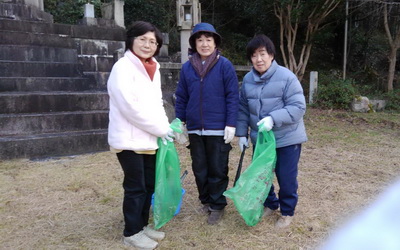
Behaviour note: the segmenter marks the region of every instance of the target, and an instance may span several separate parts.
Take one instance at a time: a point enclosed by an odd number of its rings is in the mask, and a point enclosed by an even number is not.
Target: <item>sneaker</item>
[[[275,228],[281,229],[282,228],[288,227],[290,225],[293,218],[293,216],[280,216],[275,225]]]
[[[210,213],[208,217],[208,224],[213,225],[217,224],[221,219],[223,215],[224,211],[225,210],[210,210]]]
[[[157,231],[149,226],[145,226],[143,229],[144,234],[150,238],[150,239],[155,240],[161,240],[165,238],[165,233],[160,231]]]
[[[275,210],[270,209],[269,207],[265,207],[264,210],[263,216],[269,216],[273,214]]]
[[[151,239],[145,234],[143,230],[138,233],[129,237],[124,237],[123,239],[123,243],[128,246],[132,246],[139,249],[146,250],[150,250],[155,249],[158,245],[159,244],[155,241]]]

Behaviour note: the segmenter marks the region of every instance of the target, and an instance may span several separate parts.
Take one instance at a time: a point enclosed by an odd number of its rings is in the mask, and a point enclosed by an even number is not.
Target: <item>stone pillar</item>
[[[313,104],[313,98],[316,93],[317,93],[318,81],[318,72],[316,71],[311,71],[310,74],[310,81],[309,98],[309,104]]]
[[[43,0],[25,0],[25,4],[28,5],[36,7],[41,10],[44,11],[44,5]]]
[[[115,22],[115,24],[121,27],[125,28],[124,19],[124,0],[113,0],[112,2],[108,3],[103,3],[102,6],[102,17],[106,19],[113,19]]]
[[[160,47],[160,51],[159,56],[162,57],[168,57],[169,53],[168,54],[169,40],[169,34],[167,33],[162,33],[163,39],[163,44],[161,48]]]
[[[191,30],[197,23],[201,22],[201,5],[198,0],[176,0],[178,30],[180,31],[181,39],[180,38],[181,44],[181,63],[185,63],[188,59],[188,52],[189,44],[188,40],[190,36]]]
[[[114,0],[114,19],[116,24],[121,27],[125,28],[124,19],[124,0]]]
[[[95,26],[98,25],[97,20],[95,17],[94,5],[92,4],[85,4],[84,7],[84,16],[80,21],[79,19],[78,24],[91,26]]]
[[[189,43],[189,39],[191,32],[191,30],[181,30],[180,32],[180,36],[181,54],[181,62],[182,64],[186,62],[188,59],[188,50],[190,46]]]
[[[101,6],[101,10],[102,18],[109,19],[113,19],[113,3],[109,2],[105,3],[102,3]]]
[[[95,5],[89,4],[85,4],[84,7],[84,17],[94,18],[95,17],[94,6]]]

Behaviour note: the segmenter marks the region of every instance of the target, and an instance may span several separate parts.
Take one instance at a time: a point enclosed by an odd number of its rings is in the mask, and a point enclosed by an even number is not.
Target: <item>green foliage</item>
[[[261,0],[248,1],[236,0],[221,0],[217,1],[201,1],[202,13],[202,22],[207,22],[213,24],[217,31],[222,37],[222,54],[232,61],[233,63],[242,65],[247,63],[245,56],[245,49],[247,44],[255,34],[263,33],[267,35],[273,40],[275,44],[279,43],[277,32],[278,32],[279,23],[273,12],[272,2]]]
[[[110,0],[87,0],[89,4],[90,3],[94,5],[95,13],[95,17],[100,18],[98,17],[102,17],[101,8],[101,4],[104,3],[110,2]]]
[[[54,21],[56,23],[72,24],[76,24],[79,19],[82,19],[83,15],[83,5],[87,3],[87,0],[44,0],[45,11],[53,15]]]
[[[349,21],[348,48],[347,66],[348,76],[357,79],[357,85],[364,89],[366,85],[367,87],[376,92],[379,91],[383,92],[385,90],[386,80],[385,81],[388,71],[388,61],[387,57],[388,53],[388,47],[387,38],[383,26],[382,13],[378,10],[382,5],[372,2],[368,2],[362,5],[358,2],[353,2],[349,4],[353,10]]]
[[[384,93],[387,80],[388,64],[388,45],[386,36],[384,32],[381,12],[377,11],[380,5],[375,2],[370,2],[360,5],[360,1],[350,1],[350,11],[348,27],[347,76],[356,80],[353,85],[361,95],[377,97],[381,98]],[[263,33],[270,37],[276,47],[277,53],[276,58],[279,63],[284,64],[279,46],[279,22],[274,13],[274,4],[285,5],[293,2],[289,0],[276,0],[272,1],[258,0],[251,1],[235,0],[222,0],[214,1],[200,0],[202,21],[212,23],[222,37],[222,54],[234,63],[239,65],[248,64],[245,58],[245,48],[249,40],[256,34]],[[313,45],[308,64],[307,69],[321,72],[325,70],[341,70],[343,61],[344,21],[344,4],[339,4],[338,8],[329,15],[325,22],[321,24],[325,27],[312,38]],[[132,22],[140,20],[148,21],[154,24],[163,32],[169,34],[169,54],[172,56],[180,50],[180,35],[176,22],[176,0],[125,0],[124,10],[125,14],[125,24],[128,28]],[[52,14],[56,23],[76,24],[83,16],[83,4],[92,3],[95,7],[95,17],[101,17],[100,8],[102,3],[110,2],[112,0],[44,0],[45,11]],[[291,10],[292,14],[300,18],[296,44],[302,45],[306,31],[308,14],[313,7],[320,6],[322,10],[324,1],[320,0],[301,0],[301,8]],[[397,63],[395,78],[398,78],[399,64]],[[296,45],[295,55],[299,54],[300,48]],[[331,85],[320,84],[321,88],[327,87]],[[396,22],[390,21],[392,25]]]
[[[400,111],[400,89],[397,89],[395,90],[385,94],[385,98],[387,101],[386,109],[389,110]]]
[[[245,55],[246,53],[246,49],[247,43],[250,39],[248,38],[242,34],[230,33],[224,33],[220,32],[221,36],[223,37],[222,44],[222,55],[228,58],[233,64],[238,65],[246,65],[248,62]]]
[[[181,49],[179,44],[180,40],[179,34],[177,29],[176,10],[176,2],[172,0],[160,0],[156,1],[152,0],[125,0],[124,9],[124,14],[125,24],[128,28],[133,22],[138,21],[146,21],[151,23],[155,25],[161,32],[169,34],[169,50],[170,54],[171,54]]]
[[[125,23],[127,27],[135,21],[145,21],[150,22],[153,24],[163,32],[169,32],[171,20],[176,22],[175,17],[176,16],[175,1],[174,1],[166,0],[153,1],[145,0],[125,0],[124,9],[125,19]]]
[[[387,68],[388,62],[387,55],[388,47],[384,36],[381,31],[374,32],[369,30],[355,29],[352,33],[352,42],[348,59],[348,70],[354,74],[354,75],[361,84],[373,84],[378,82],[382,74],[387,74]],[[382,67],[384,65],[387,67]]]
[[[354,81],[347,79],[348,80],[343,80],[333,76],[320,75],[318,86],[317,95],[314,99],[316,100],[315,105],[319,107],[324,108],[345,109],[345,110],[349,109],[351,103],[353,99],[356,95],[356,90],[352,82]]]

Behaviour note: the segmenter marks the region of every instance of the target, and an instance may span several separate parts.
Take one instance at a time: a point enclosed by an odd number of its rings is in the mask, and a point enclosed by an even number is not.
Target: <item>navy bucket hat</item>
[[[216,47],[220,47],[219,46],[221,42],[221,37],[216,31],[212,24],[206,23],[199,23],[195,25],[192,31],[191,35],[189,39],[189,43],[192,49],[195,50],[196,50],[195,39],[197,33],[201,32],[205,32],[212,33],[216,44]]]

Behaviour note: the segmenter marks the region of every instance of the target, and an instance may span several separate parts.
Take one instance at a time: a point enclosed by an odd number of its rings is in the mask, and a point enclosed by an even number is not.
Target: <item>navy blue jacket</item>
[[[239,94],[238,79],[234,68],[231,62],[223,56],[219,56],[217,63],[211,69],[202,80],[190,62],[184,63],[180,72],[180,77],[176,93],[176,105],[175,107],[176,117],[185,122],[188,130],[224,130],[225,126],[236,127],[238,108]]]

